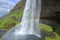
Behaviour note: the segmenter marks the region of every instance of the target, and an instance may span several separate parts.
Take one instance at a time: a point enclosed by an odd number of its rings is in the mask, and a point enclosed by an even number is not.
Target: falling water
[[[19,23],[15,28],[13,28],[9,31],[3,36],[2,40],[40,40],[41,36],[40,33],[39,24],[39,20],[41,9],[41,0],[27,0],[26,3],[26,5],[24,11],[23,17],[20,25]]]

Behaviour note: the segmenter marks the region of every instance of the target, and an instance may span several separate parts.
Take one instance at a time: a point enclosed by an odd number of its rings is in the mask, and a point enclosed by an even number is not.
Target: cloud
[[[14,8],[14,6],[21,0],[0,0],[0,17],[2,17],[10,12],[10,10]]]

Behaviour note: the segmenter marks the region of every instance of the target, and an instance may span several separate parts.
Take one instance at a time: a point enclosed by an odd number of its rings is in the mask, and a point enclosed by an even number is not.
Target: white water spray
[[[26,34],[34,34],[38,36],[39,35],[40,36],[39,24],[39,20],[41,8],[41,0],[27,0],[26,5],[24,12],[24,13],[21,24],[21,30],[20,28],[21,33]]]
[[[39,38],[41,37],[40,33],[39,24],[39,20],[41,9],[41,0],[27,0],[26,3],[26,5],[24,11],[23,17],[21,23],[22,24],[19,24],[14,28],[7,32],[6,35],[3,36],[3,40],[41,40]]]

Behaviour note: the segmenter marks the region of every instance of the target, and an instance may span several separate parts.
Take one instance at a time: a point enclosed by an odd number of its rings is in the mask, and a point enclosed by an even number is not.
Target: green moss
[[[49,32],[53,31],[51,27],[51,26],[40,23],[40,28],[43,30],[45,30]]]
[[[5,17],[2,18],[0,22],[1,22],[0,27],[0,29],[5,29],[6,26],[5,25],[6,23],[10,23],[11,21],[11,23],[15,22],[13,23],[18,23],[18,20],[22,17],[23,11],[21,10],[18,10],[14,11],[9,13],[11,14],[9,14]],[[14,20],[10,17],[12,17],[15,16],[17,20]],[[8,21],[9,21],[9,22],[8,22]]]

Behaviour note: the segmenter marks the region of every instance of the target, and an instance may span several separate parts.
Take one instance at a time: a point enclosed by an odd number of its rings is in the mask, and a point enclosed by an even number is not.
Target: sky
[[[21,0],[0,0],[0,17],[2,17],[9,13],[11,9],[12,10],[14,7],[14,6]]]

